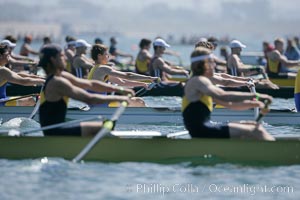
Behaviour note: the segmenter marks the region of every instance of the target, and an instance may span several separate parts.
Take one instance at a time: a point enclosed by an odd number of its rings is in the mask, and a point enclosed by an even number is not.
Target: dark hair
[[[115,37],[111,37],[110,40],[111,43],[116,42],[116,38]]]
[[[56,56],[62,52],[62,48],[59,45],[55,44],[46,44],[48,45],[44,45],[40,52],[40,57],[39,66],[43,67],[45,69],[50,62],[50,58]]]
[[[201,61],[192,62],[191,65],[191,70],[194,76],[195,75],[203,75],[205,71],[204,64],[205,64],[205,60],[201,60]],[[198,47],[196,48],[195,48],[191,55],[191,58],[204,55],[209,55],[211,52],[211,50],[204,47]]]
[[[103,44],[103,42],[101,38],[95,38],[95,39],[94,43],[97,44]]]
[[[148,39],[143,38],[140,42],[139,45],[140,48],[144,48],[146,46],[150,45],[152,41]]]
[[[207,42],[216,43],[218,42],[218,39],[216,37],[212,36],[207,39],[209,41]]]
[[[91,56],[94,61],[96,61],[99,54],[104,55],[104,54],[108,49],[105,45],[101,44],[97,44],[93,45],[93,46],[91,50]]]
[[[8,46],[6,45],[0,45],[0,54],[2,55],[6,53],[7,51],[8,53]]]
[[[199,47],[203,47],[208,49],[213,50],[214,48],[213,44],[210,42],[200,41],[195,44],[195,48]]]
[[[7,40],[8,40],[13,43],[16,43],[17,41],[17,39],[11,35],[6,35],[4,39]]]
[[[47,36],[43,38],[43,40],[44,44],[47,44],[51,43],[51,38]]]
[[[72,41],[76,41],[76,38],[73,37],[68,35],[69,36],[66,36],[65,40],[67,43]]]

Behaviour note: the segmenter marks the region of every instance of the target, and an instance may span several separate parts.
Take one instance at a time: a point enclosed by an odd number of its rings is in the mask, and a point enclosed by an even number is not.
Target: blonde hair
[[[199,60],[201,61],[196,61],[191,63],[191,70],[193,74],[194,75],[203,75],[205,71],[204,67],[205,61],[206,60]],[[212,51],[210,49],[202,47],[199,47],[195,48],[191,55],[191,59],[192,58],[200,56],[210,55]]]

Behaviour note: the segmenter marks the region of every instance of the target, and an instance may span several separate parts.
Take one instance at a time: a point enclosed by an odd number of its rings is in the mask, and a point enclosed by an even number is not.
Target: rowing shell
[[[112,137],[103,139],[85,156],[85,161],[118,162],[142,162],[169,163],[189,162],[202,165],[220,163],[234,163],[254,165],[285,165],[300,164],[300,140],[279,140],[274,142],[247,140],[221,139],[173,139],[158,137],[150,139],[134,138],[128,139]],[[33,159],[47,157],[60,157],[69,160],[73,159],[90,140],[91,138],[54,136],[50,137],[16,137],[2,136],[0,139],[0,158],[11,159]]]
[[[139,93],[139,96],[182,96],[183,94],[183,88],[179,85],[172,87],[155,86],[153,89],[144,91]],[[292,86],[285,86],[281,87],[277,90],[266,88],[256,88],[257,92],[270,95],[275,98],[293,98],[294,96],[294,85]],[[7,95],[10,96],[18,96],[22,95],[38,93],[42,90],[40,86],[26,86],[14,85],[10,85],[8,86],[7,87]],[[221,88],[227,91],[234,91],[249,92],[249,89],[246,87],[241,87],[237,88],[231,87],[223,87]],[[142,88],[136,87],[138,88],[134,88],[135,92],[139,91]]]
[[[181,112],[179,108],[152,108],[148,107],[144,108],[135,108],[129,107],[119,119],[118,124],[161,124],[165,123],[178,124],[183,124],[182,116]],[[237,111],[231,110],[224,108],[218,108],[213,111],[212,115],[211,120],[217,122],[225,122],[247,120],[254,120],[254,110]],[[274,125],[300,125],[300,113],[295,113],[288,110],[272,110],[264,117],[264,122]],[[108,118],[112,115],[116,108],[92,107],[88,110],[75,108],[67,111],[67,119],[72,120],[78,119],[82,119],[93,116],[101,115]],[[20,117],[28,117],[32,111],[33,107],[0,107],[1,118],[6,121],[13,118]],[[35,120],[39,119],[39,115],[35,115]]]

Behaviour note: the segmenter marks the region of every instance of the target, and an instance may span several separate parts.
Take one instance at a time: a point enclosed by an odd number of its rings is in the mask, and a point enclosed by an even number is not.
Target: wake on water
[[[23,131],[40,128],[40,124],[34,120],[29,118],[21,117],[17,118],[15,118],[8,120],[10,121],[4,122],[1,126],[1,130],[8,130],[8,131],[13,129],[21,131]],[[38,132],[36,132],[27,134],[25,135],[32,136],[41,136],[44,134],[40,131]]]

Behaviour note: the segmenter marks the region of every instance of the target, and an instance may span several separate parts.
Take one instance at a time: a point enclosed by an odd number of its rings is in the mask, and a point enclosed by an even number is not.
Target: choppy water
[[[188,163],[166,165],[147,163],[122,163],[116,164],[108,163],[92,162],[77,164],[58,158],[43,158],[32,160],[12,160],[0,159],[0,200],[35,199],[153,199],[198,199],[202,198],[215,199],[299,199],[300,193],[300,165],[275,167],[254,167],[226,164],[211,166],[192,166]],[[146,130],[159,131],[165,134],[184,130],[183,125],[156,125],[116,125],[118,130]],[[176,97],[144,97],[148,106],[161,106],[176,107],[180,105],[181,99]],[[265,128],[273,135],[295,135],[300,136],[300,126],[272,126],[264,123]],[[272,107],[278,109],[294,108],[293,100],[276,99]]]

